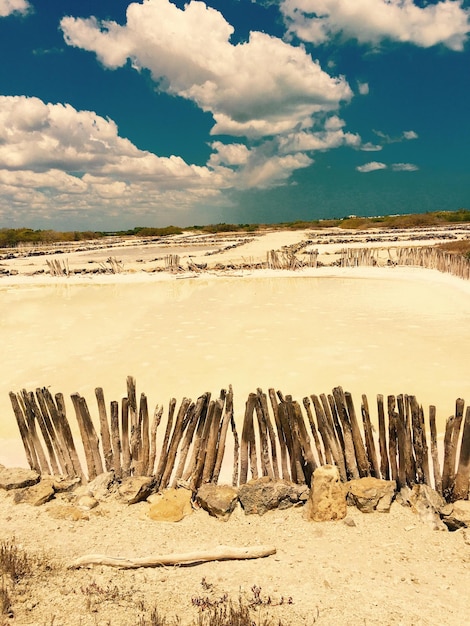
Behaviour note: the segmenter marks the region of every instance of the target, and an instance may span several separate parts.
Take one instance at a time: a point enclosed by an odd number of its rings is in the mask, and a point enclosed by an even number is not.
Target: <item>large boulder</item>
[[[148,514],[151,519],[155,521],[168,522],[177,522],[193,512],[191,503],[192,495],[192,491],[182,488],[180,489],[168,489],[160,494],[152,494],[148,500],[151,504]]]
[[[332,465],[323,465],[314,471],[308,504],[305,515],[308,520],[317,521],[332,521],[344,519],[347,514],[346,487],[341,483],[339,471],[337,467]]]
[[[300,503],[304,503],[308,497],[308,487],[305,485],[298,485],[283,479],[275,480],[265,477],[257,479],[253,479],[239,488],[238,497],[245,514],[257,514],[262,515],[268,511],[276,508],[285,509]]]
[[[391,481],[383,480],[373,477],[366,477],[352,480],[347,483],[348,496],[348,500],[359,509],[362,513],[369,513],[374,511],[383,512],[389,512],[392,501],[396,491],[396,481]]]
[[[238,489],[227,485],[217,485],[208,483],[201,486],[198,491],[196,497],[197,504],[212,516],[225,521],[228,519],[238,503]]]
[[[0,487],[6,490],[19,489],[32,486],[36,484],[40,481],[40,474],[33,470],[22,468],[6,468],[2,466],[0,469]]]

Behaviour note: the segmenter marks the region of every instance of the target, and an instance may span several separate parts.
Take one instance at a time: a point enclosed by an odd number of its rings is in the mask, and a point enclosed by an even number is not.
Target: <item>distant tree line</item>
[[[221,223],[198,226],[198,225],[183,228],[171,225],[166,227],[136,227],[129,230],[110,232],[82,231],[70,231],[64,232],[52,230],[35,230],[27,228],[9,229],[0,229],[0,248],[15,247],[20,244],[42,244],[68,242],[77,242],[113,236],[163,237],[173,235],[181,234],[185,231],[194,231],[214,234],[236,232],[254,232],[274,228],[280,228],[298,230],[311,228],[316,229],[336,227],[355,230],[376,228],[399,229],[436,226],[448,223],[461,223],[470,222],[470,210],[460,209],[456,211],[446,211],[401,215],[371,217],[349,216],[338,219],[315,220],[309,221],[302,220],[273,224],[233,224]]]

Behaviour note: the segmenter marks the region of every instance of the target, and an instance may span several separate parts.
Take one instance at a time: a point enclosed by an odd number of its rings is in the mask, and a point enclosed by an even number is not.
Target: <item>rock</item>
[[[136,476],[125,479],[119,487],[118,491],[121,498],[125,500],[127,504],[134,504],[138,502],[146,500],[152,492],[154,481],[153,477]]]
[[[84,486],[87,490],[90,493],[98,500],[102,500],[108,498],[111,494],[115,485],[115,479],[114,472],[110,471],[111,472],[104,472],[100,474],[94,479]]]
[[[75,506],[71,505],[55,505],[49,507],[47,511],[48,511],[49,515],[55,519],[61,520],[74,521],[85,520],[89,520],[89,515],[84,511]]]
[[[402,494],[402,498],[404,502],[408,502],[414,513],[416,513],[421,521],[435,530],[448,531],[447,527],[441,519],[440,514],[441,510],[445,510],[446,503],[443,497],[436,491],[427,485],[421,484],[415,484],[412,489],[407,491],[401,490]]]
[[[40,481],[40,474],[33,470],[29,470],[24,468],[6,468],[2,467],[0,470],[0,487],[6,490],[19,489],[32,486],[36,484]]]
[[[453,503],[453,509],[452,513],[455,518],[463,522],[468,526],[470,526],[470,500],[459,500]]]
[[[262,515],[268,511],[276,508],[285,509],[302,502],[305,502],[308,496],[308,487],[305,485],[298,485],[283,479],[275,480],[265,477],[257,479],[253,479],[239,488],[238,497],[243,508],[246,514],[257,514]]]
[[[75,505],[81,509],[87,510],[90,510],[97,507],[99,503],[97,499],[90,495],[83,495],[78,498]]]
[[[45,480],[41,481],[35,485],[16,491],[14,495],[14,501],[16,504],[25,503],[34,506],[41,506],[53,498],[55,493],[51,480]]]
[[[449,531],[456,531],[470,526],[470,501],[464,500],[459,500],[452,504],[448,504],[439,510],[442,521],[447,527]]]
[[[196,500],[199,505],[212,516],[216,517],[225,521],[229,518],[238,502],[238,489],[227,485],[217,485],[209,483],[201,486],[196,495]]]
[[[384,480],[372,477],[366,477],[358,479],[352,480],[347,483],[348,498],[362,513],[369,513],[374,511],[385,512],[389,512],[392,501],[396,491],[396,482]]]
[[[160,494],[156,495],[152,497],[152,502],[148,513],[149,517],[155,521],[170,522],[177,522],[193,512],[191,503],[192,491],[185,489],[169,489]]]
[[[344,519],[347,514],[346,487],[340,482],[340,475],[337,467],[332,465],[325,465],[317,468],[314,472],[308,505],[306,512],[307,519],[315,521],[331,521]]]

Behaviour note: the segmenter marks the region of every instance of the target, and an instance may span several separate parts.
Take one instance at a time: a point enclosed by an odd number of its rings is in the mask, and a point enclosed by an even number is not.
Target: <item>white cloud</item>
[[[391,167],[393,171],[405,171],[410,172],[419,170],[418,166],[414,164],[408,163],[396,163],[391,165]]]
[[[204,111],[213,113],[215,124],[211,134],[227,134],[257,138],[289,131],[300,124],[304,127],[311,126],[311,117],[317,113],[337,109],[342,101],[348,101],[352,96],[352,92],[344,77],[331,77],[307,53],[304,48],[290,45],[280,39],[261,32],[251,32],[247,42],[234,45],[229,41],[234,29],[219,12],[201,2],[189,2],[182,11],[168,0],[148,0],[144,4],[131,3],[127,10],[127,23],[123,26],[110,22],[99,22],[94,18],[85,19],[70,17],[62,18],[61,25],[65,40],[70,45],[94,52],[105,67],[114,68],[124,65],[128,58],[137,70],[148,69],[161,90],[193,101]]]
[[[445,0],[419,7],[411,0],[282,0],[281,9],[290,31],[302,40],[319,44],[325,42],[340,32],[343,37],[356,40],[361,43],[379,44],[383,40],[407,42],[423,47],[429,47],[440,44],[457,51],[463,50],[465,42],[470,31],[470,10],[465,8],[462,0]]]
[[[361,166],[356,167],[356,170],[362,173],[368,173],[374,171],[387,169],[387,165],[383,163],[374,161],[365,164]]]
[[[359,94],[362,95],[368,95],[370,90],[369,89],[369,85],[368,83],[364,83],[358,82],[358,86]]]
[[[411,130],[409,131],[404,131],[403,134],[404,139],[409,140],[417,139],[418,138],[418,134],[415,131]]]
[[[15,13],[20,14],[26,14],[30,11],[31,7],[30,3],[26,0],[0,0],[0,17],[6,17]]]
[[[368,152],[380,151],[384,148],[383,147],[379,145],[371,143],[372,142],[366,142],[359,147],[363,151],[370,151]]]
[[[405,141],[417,139],[419,135],[415,131],[411,130],[402,132],[400,136],[391,136],[381,131],[377,130],[372,131],[382,140],[384,144],[388,144],[399,143]]]

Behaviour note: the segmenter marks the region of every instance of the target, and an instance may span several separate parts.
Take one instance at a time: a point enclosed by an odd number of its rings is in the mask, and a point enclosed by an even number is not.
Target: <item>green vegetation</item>
[[[339,219],[317,220],[307,221],[303,220],[274,224],[232,224],[222,223],[199,226],[192,226],[185,228],[170,225],[166,227],[136,227],[130,230],[114,232],[74,231],[63,232],[51,230],[35,230],[27,228],[11,229],[0,229],[0,248],[15,247],[21,244],[46,244],[66,242],[77,242],[114,236],[163,237],[181,234],[185,231],[194,231],[212,234],[233,233],[250,233],[275,228],[292,230],[338,228],[355,230],[376,228],[399,229],[426,227],[470,222],[470,210],[461,209],[453,212],[443,211],[419,214],[397,215],[372,217],[350,216]]]

